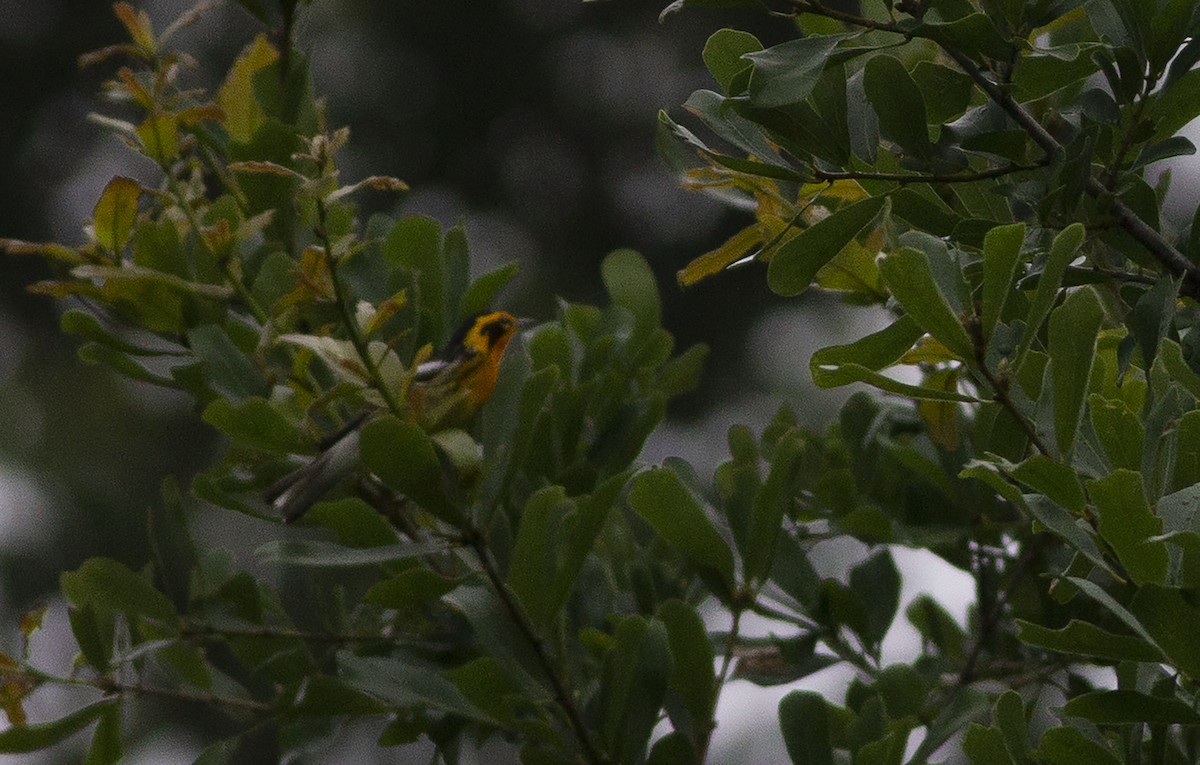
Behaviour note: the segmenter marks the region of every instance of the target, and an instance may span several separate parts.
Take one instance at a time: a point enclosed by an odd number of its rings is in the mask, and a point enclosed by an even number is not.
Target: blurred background
[[[676,287],[674,272],[746,224],[747,217],[681,188],[653,149],[657,110],[677,108],[694,89],[713,87],[699,57],[706,37],[722,25],[750,29],[768,44],[788,37],[787,23],[755,13],[691,11],[657,21],[665,0],[461,0],[454,2],[315,0],[299,28],[301,46],[311,57],[315,91],[327,98],[331,126],[350,125],[352,142],[341,160],[346,182],[374,174],[399,176],[414,188],[397,210],[431,215],[446,225],[465,222],[476,273],[515,259],[522,271],[502,301],[525,316],[550,317],[556,297],[585,302],[603,301],[598,264],[610,249],[628,246],[643,252],[660,278],[666,325],[682,347],[703,341],[713,348],[700,391],[675,402],[668,425],[647,445],[646,462],[682,455],[705,473],[725,457],[725,430],[736,421],[760,429],[785,399],[814,428],[826,423],[845,394],[816,391],[808,383],[807,360],[815,348],[847,338],[878,317],[861,309],[843,310],[834,297],[813,294],[786,302],[768,293],[763,269],[755,263],[685,292]],[[178,476],[183,486],[221,447],[184,397],[127,382],[75,358],[76,341],[58,331],[55,305],[24,288],[50,273],[35,259],[0,255],[0,651],[16,651],[16,615],[54,598],[58,575],[92,555],[112,556],[136,568],[148,561],[146,519],[165,476]],[[85,119],[88,112],[105,108],[95,93],[115,64],[79,71],[78,55],[125,39],[108,2],[0,0],[0,237],[77,244],[101,189],[117,173],[154,180],[154,173],[111,136]],[[179,35],[174,44],[201,62],[191,80],[209,88],[257,30],[257,23],[230,2]],[[735,686],[723,701],[730,709],[766,702],[752,718],[723,724],[713,761],[749,761],[779,749],[773,702],[747,700]],[[190,730],[166,723],[129,748],[126,762],[191,762],[200,742]],[[49,644],[67,625],[58,607],[39,648],[55,667],[67,666],[73,648]],[[191,6],[192,0],[138,1],[160,29]],[[86,738],[80,735],[53,751],[22,762],[79,762]],[[67,698],[42,693],[28,711],[33,719],[48,719]],[[373,762],[368,752],[352,761]]]

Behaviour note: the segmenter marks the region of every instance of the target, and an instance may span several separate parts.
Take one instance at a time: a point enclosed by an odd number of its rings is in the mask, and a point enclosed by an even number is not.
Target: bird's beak
[[[537,320],[527,317],[518,318],[517,325],[519,330],[527,330],[533,327],[538,323]]]

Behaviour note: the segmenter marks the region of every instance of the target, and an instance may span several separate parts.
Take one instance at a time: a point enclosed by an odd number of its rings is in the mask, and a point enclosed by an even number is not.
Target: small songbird
[[[507,346],[523,323],[506,311],[474,314],[464,322],[436,358],[419,366],[408,389],[406,402],[409,417],[430,433],[466,424],[491,396],[496,384],[501,360]],[[363,411],[330,439],[330,445],[308,463],[284,477],[267,489],[265,499],[277,509],[288,523],[297,520],[330,489],[353,471],[358,462],[359,429],[372,413]]]

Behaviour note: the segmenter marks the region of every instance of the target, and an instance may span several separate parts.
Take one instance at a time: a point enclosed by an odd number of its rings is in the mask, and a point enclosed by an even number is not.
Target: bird
[[[465,425],[491,397],[497,381],[502,357],[511,340],[526,322],[505,311],[475,313],[463,322],[436,358],[419,365],[407,390],[406,415],[429,433]],[[329,490],[352,472],[358,463],[358,446],[361,427],[377,412],[364,410],[351,419],[343,428],[324,440],[327,444],[315,458],[272,484],[264,493],[264,499],[281,514],[285,523],[294,523]]]

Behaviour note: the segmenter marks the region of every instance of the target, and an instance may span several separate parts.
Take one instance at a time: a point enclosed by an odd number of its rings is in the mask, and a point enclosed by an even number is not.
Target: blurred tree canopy
[[[93,200],[83,245],[6,238],[9,255],[39,256],[51,272],[29,290],[65,302],[60,327],[78,338],[83,360],[189,401],[222,446],[186,486],[167,476],[145,514],[150,549],[139,561],[92,556],[59,578],[77,658],[51,667],[37,655],[46,608],[14,618],[0,663],[1,752],[38,752],[88,728],[88,763],[116,762],[141,734],[136,716],[161,701],[205,710],[203,763],[301,760],[358,734],[384,749],[423,743],[438,761],[469,760],[483,743],[529,763],[700,763],[710,758],[720,696],[732,680],[779,687],[840,666],[852,677],[840,694],[791,689],[776,708],[779,735],[792,762],[1189,763],[1200,748],[1197,696],[1200,570],[1197,298],[1200,294],[1196,224],[1173,225],[1160,211],[1172,177],[1153,166],[1196,149],[1179,131],[1197,116],[1198,0],[947,0],[838,4],[793,0],[768,8],[774,41],[745,28],[720,28],[695,49],[712,79],[658,119],[657,147],[686,187],[736,209],[750,221],[676,273],[680,285],[723,284],[732,266],[757,261],[769,289],[784,298],[819,291],[889,318],[887,324],[814,352],[808,368],[818,387],[865,386],[822,428],[805,427],[786,403],[760,432],[739,423],[728,430],[728,458],[713,469],[673,457],[649,468],[638,461],[672,399],[698,386],[707,349],[669,334],[654,268],[633,249],[612,250],[592,272],[603,293],[590,303],[562,299],[502,355],[495,392],[474,420],[448,428],[422,417],[426,362],[492,307],[519,268],[473,258],[469,231],[378,202],[409,187],[389,172],[359,172],[351,132],[335,123],[296,31],[320,19],[306,3],[238,1],[255,26],[226,70],[198,88],[175,37],[212,8],[205,2],[165,25],[123,1],[113,7],[127,38],[87,57],[115,72],[102,88],[115,106],[92,118],[139,158],[142,175],[115,173]],[[964,624],[928,595],[902,604],[898,549],[924,550],[974,580],[975,600]],[[321,466],[351,434],[357,454],[317,504],[290,529],[269,501],[281,479]],[[508,180],[571,208],[570,179],[552,154],[512,164]],[[903,619],[921,639],[904,661],[884,657],[883,640]],[[661,11],[667,24],[700,8],[759,7],[743,0],[678,0]],[[44,719],[29,714],[40,693],[68,688],[79,702]],[[219,545],[197,533],[217,513],[248,531]],[[500,357],[485,341],[436,367]],[[849,543],[862,554],[831,567],[827,549]]]

